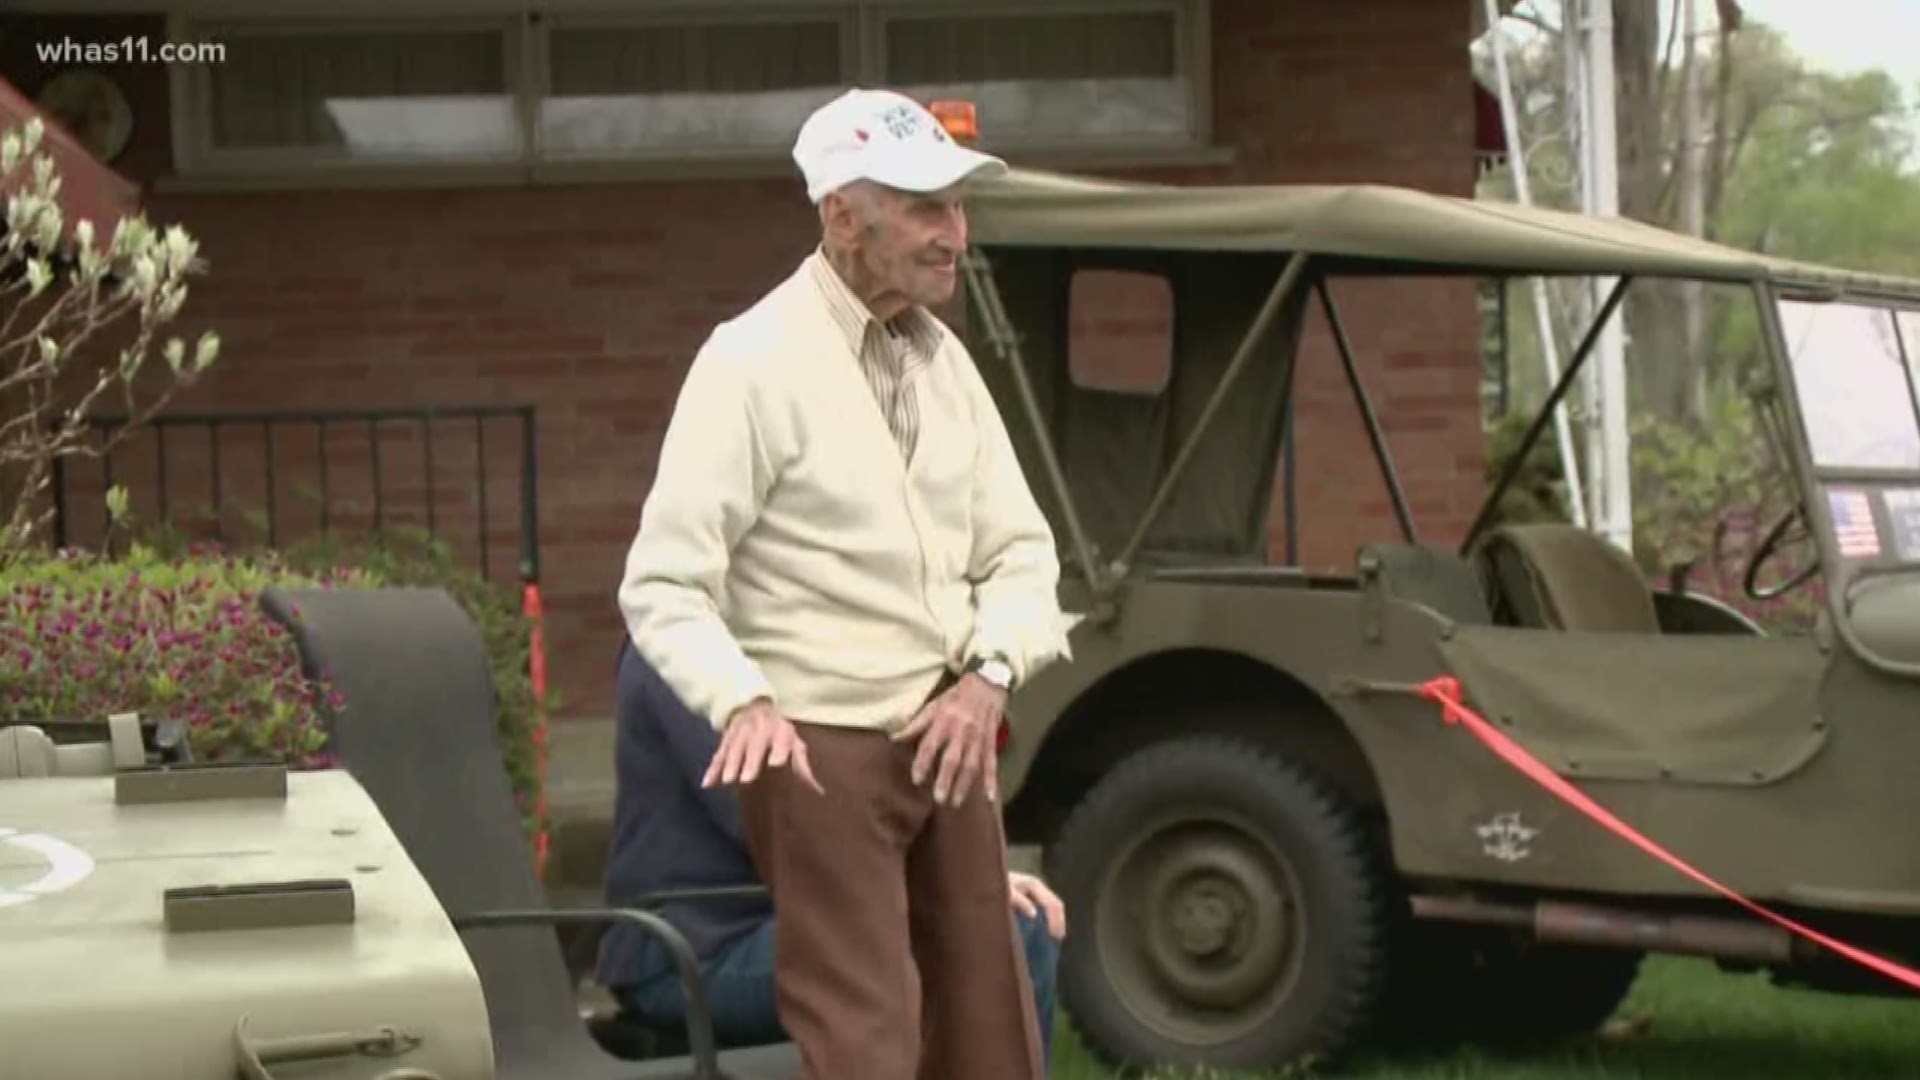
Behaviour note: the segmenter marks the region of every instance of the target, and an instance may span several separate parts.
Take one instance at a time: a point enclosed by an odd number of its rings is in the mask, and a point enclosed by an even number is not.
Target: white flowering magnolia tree
[[[0,246],[0,570],[43,541],[53,511],[49,494],[56,460],[78,456],[100,456],[146,422],[215,361],[220,346],[216,333],[206,331],[192,347],[178,337],[167,338],[153,360],[154,345],[187,301],[187,276],[202,269],[197,242],[179,225],[156,230],[139,214],[105,224],[79,220],[69,232],[58,200],[61,184],[52,156],[42,150],[43,126],[36,118],[0,137],[0,190],[9,191]],[[103,414],[125,421],[108,432],[97,432],[92,421]],[[110,510],[124,510],[124,491],[108,492]]]

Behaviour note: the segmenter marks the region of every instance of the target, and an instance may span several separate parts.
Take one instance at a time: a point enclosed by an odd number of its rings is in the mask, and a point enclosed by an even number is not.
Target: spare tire
[[[1136,753],[1103,778],[1071,812],[1049,856],[1049,876],[1067,903],[1071,929],[1061,956],[1059,982],[1062,1007],[1088,1047],[1112,1066],[1199,1065],[1260,1070],[1339,1056],[1369,1019],[1384,986],[1387,891],[1370,831],[1358,811],[1332,786],[1272,749],[1242,740],[1208,736],[1167,742]]]

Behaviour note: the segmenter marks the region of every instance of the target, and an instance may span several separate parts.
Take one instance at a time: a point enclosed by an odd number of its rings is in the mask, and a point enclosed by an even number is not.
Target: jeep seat
[[[1378,565],[1381,583],[1387,595],[1423,606],[1456,624],[1485,625],[1493,623],[1493,617],[1481,584],[1470,564],[1451,550],[1413,543],[1375,543],[1362,548],[1362,560],[1371,559]]]
[[[1496,600],[1495,615],[1499,622],[1525,627],[1578,631],[1656,634],[1662,632],[1650,589],[1636,564],[1618,547],[1578,527],[1557,523],[1505,526],[1490,533],[1480,546],[1476,556]]]

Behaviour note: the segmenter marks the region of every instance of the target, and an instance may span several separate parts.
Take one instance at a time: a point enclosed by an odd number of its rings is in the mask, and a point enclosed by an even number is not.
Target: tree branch
[[[1676,1],[1672,7],[1672,14],[1665,43],[1658,65],[1654,93],[1657,102],[1661,103],[1661,110],[1664,118],[1664,103],[1671,100],[1670,86],[1673,75],[1673,59],[1675,47],[1680,35],[1682,4]]]
[[[0,418],[0,466],[25,465],[17,491],[4,492],[6,532],[0,535],[0,566],[20,557],[52,514],[35,511],[57,463],[67,457],[97,457],[110,452],[170,403],[177,392],[214,359],[217,339],[203,338],[204,351],[167,363],[166,378],[151,395],[144,386],[159,328],[175,318],[187,295],[184,276],[199,269],[195,242],[182,230],[152,231],[141,217],[119,222],[109,248],[83,250],[67,272],[54,271],[45,297],[30,297],[29,259],[24,232],[46,241],[51,222],[40,208],[52,204],[51,180],[35,176],[24,191],[30,223],[15,213],[16,230],[0,238],[0,285],[4,316],[0,333],[0,399],[10,414]],[[94,409],[115,388],[126,410],[125,421],[95,441]],[[124,336],[104,337],[100,332],[130,316],[136,321]],[[22,317],[33,324],[21,337],[14,335]],[[51,359],[41,343],[52,343]],[[125,341],[118,349],[105,343]]]
[[[80,354],[80,347],[106,326],[125,316],[134,305],[134,297],[125,297],[108,302],[113,305],[104,316],[98,315],[98,304],[91,305],[88,315],[73,334],[61,343],[61,359],[50,364],[39,356],[39,336],[47,331],[52,312],[31,335],[10,343],[0,342],[0,356],[11,356],[18,352],[18,359],[9,361],[7,366],[16,368],[13,373],[0,378],[0,392],[16,384],[38,376],[37,369],[41,366],[57,367],[62,363],[69,363]]]
[[[29,288],[29,284],[23,271],[17,280],[7,281],[5,285],[0,286],[0,306],[6,307],[6,316],[4,321],[0,323],[0,341],[9,340],[15,323],[26,304],[26,295]],[[5,280],[4,274],[8,265],[4,259],[0,259],[0,282]]]
[[[1732,88],[1736,57],[1734,35],[1737,30],[1736,20],[1729,17],[1725,0],[1720,0],[1720,24],[1715,93],[1712,105],[1714,116],[1704,188],[1705,208],[1703,234],[1710,239],[1718,236],[1718,219],[1726,187],[1730,181],[1732,160],[1727,143],[1729,121],[1733,102]]]

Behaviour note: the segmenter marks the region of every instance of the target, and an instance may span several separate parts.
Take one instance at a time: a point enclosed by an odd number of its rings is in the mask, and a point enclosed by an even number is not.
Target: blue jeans
[[[737,937],[713,953],[701,968],[717,1040],[723,1045],[763,1045],[787,1040],[777,1015],[774,985],[774,922],[769,918],[755,929]],[[1055,1006],[1055,978],[1060,947],[1047,932],[1044,919],[1015,914],[1033,989],[1039,1030],[1043,1041],[1043,1064],[1049,1062]],[[685,1020],[684,1000],[677,976],[670,970],[618,994],[625,1008],[656,1023],[679,1024]]]

